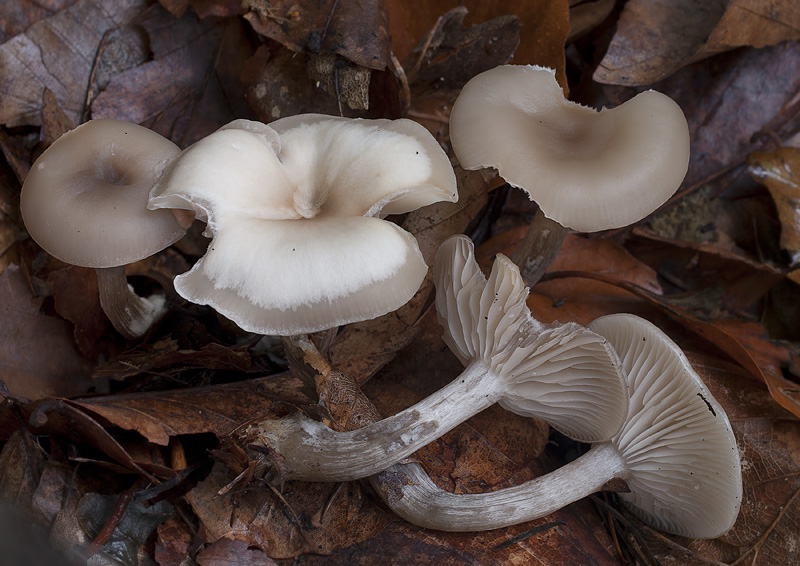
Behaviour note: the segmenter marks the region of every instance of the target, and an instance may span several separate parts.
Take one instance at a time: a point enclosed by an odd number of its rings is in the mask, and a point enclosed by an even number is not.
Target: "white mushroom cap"
[[[589,442],[607,440],[619,430],[627,414],[627,389],[619,360],[613,349],[605,338],[577,324],[544,324],[533,318],[526,304],[528,291],[516,265],[500,253],[495,260],[488,281],[483,275],[475,259],[473,242],[465,236],[453,236],[439,248],[434,266],[437,315],[445,331],[443,339],[465,366],[478,360],[484,361],[503,382],[505,391],[499,402],[504,408],[525,416],[541,418],[571,438]]]
[[[277,129],[240,119],[191,146],[169,165],[162,180],[151,195],[150,207],[190,208],[206,221],[213,240],[205,256],[187,273],[175,278],[175,289],[190,301],[211,306],[247,330],[264,334],[290,335],[320,330],[342,324],[373,318],[400,307],[414,295],[428,270],[414,238],[394,224],[379,219],[382,214],[401,211],[443,200],[457,201],[455,176],[444,152],[426,130],[408,121],[353,120],[309,114],[276,122]]]
[[[179,154],[179,148],[167,139],[142,126],[122,121],[103,119],[88,122],[61,136],[35,161],[23,185],[21,197],[21,211],[28,233],[48,253],[70,264],[98,268],[121,266],[147,257],[163,249],[181,238],[185,232],[168,210],[152,211],[147,209],[148,195],[155,183],[164,161]]]
[[[735,438],[726,413],[711,395],[678,346],[653,324],[634,315],[618,314],[597,318],[588,327],[609,339],[618,353],[629,380],[630,397],[629,418],[622,430],[612,441],[628,470],[625,479],[632,492],[619,495],[634,513],[657,528],[680,535],[696,538],[719,537],[732,527],[738,514],[742,497],[742,485],[740,459]]]
[[[508,183],[526,191],[548,217],[569,228],[589,232],[625,226],[642,219],[664,203],[679,188],[688,168],[690,139],[687,122],[679,106],[667,96],[654,91],[643,92],[615,108],[598,111],[566,100],[552,70],[536,66],[518,66],[506,65],[481,73],[467,83],[453,106],[450,118],[450,137],[456,155],[465,170],[493,166]]]

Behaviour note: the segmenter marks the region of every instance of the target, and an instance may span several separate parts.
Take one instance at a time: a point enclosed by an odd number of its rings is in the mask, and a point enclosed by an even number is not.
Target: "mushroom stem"
[[[539,208],[524,238],[510,256],[511,260],[520,268],[520,272],[527,286],[532,287],[538,282],[557,256],[564,240],[570,230],[556,221],[546,217],[541,208]]]
[[[418,403],[390,417],[354,431],[342,432],[333,431],[322,423],[297,413],[279,420],[270,420],[259,423],[255,432],[271,449],[278,453],[282,478],[311,481],[347,481],[375,474],[398,462],[454,428],[459,424],[498,401],[503,396],[502,383],[483,362],[474,362],[449,384]]]
[[[402,495],[392,490],[380,475],[369,478],[372,485],[394,512],[415,525],[438,530],[458,532],[490,530],[509,526],[546,516],[601,489],[609,480],[625,475],[626,467],[615,447],[609,442],[594,445],[587,453],[570,463],[550,473],[519,485],[486,493],[470,494],[455,494],[439,488],[417,463],[393,466],[386,472],[402,474]]]
[[[155,295],[146,298],[137,295],[127,281],[124,266],[117,267],[101,268],[95,268],[97,276],[101,306],[116,330],[128,339],[132,339],[142,336],[156,320],[165,313],[165,298],[161,295]]]

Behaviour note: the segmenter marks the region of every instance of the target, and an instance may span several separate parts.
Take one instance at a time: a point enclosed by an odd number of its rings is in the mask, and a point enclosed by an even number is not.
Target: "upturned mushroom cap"
[[[467,83],[454,104],[450,118],[450,136],[453,148],[462,166],[468,170],[494,166],[508,183],[526,191],[548,217],[569,228],[589,232],[625,226],[642,219],[666,201],[680,185],[688,168],[690,139],[687,122],[679,106],[667,96],[654,91],[643,92],[615,108],[598,111],[566,100],[552,70],[536,66],[506,65],[481,73]]]
[[[619,360],[612,347],[605,338],[577,324],[544,324],[534,319],[526,305],[528,291],[516,265],[500,253],[495,260],[487,281],[475,260],[473,242],[465,236],[454,236],[447,240],[438,250],[434,268],[437,314],[444,331],[443,339],[465,366],[481,359],[504,382],[505,392],[499,403],[505,408],[521,415],[541,418],[571,438],[589,442],[607,440],[619,430],[627,414],[627,389]]]
[[[147,257],[163,249],[181,238],[185,232],[168,210],[152,211],[147,209],[147,199],[164,162],[181,152],[176,145],[153,131],[138,125],[122,121],[104,119],[87,122],[59,138],[35,161],[23,185],[21,197],[21,211],[26,228],[33,239],[50,254],[70,264],[98,268],[121,266]]]
[[[588,327],[606,337],[617,351],[629,380],[630,398],[629,417],[622,431],[611,441],[628,469],[625,479],[632,492],[619,495],[633,513],[662,530],[694,538],[711,538],[720,536],[732,527],[738,514],[742,497],[742,485],[740,459],[735,438],[726,413],[708,391],[680,348],[652,323],[632,315],[618,314],[597,318]]]
[[[428,270],[413,236],[379,217],[443,200],[457,201],[455,177],[446,155],[426,130],[405,120],[354,120],[306,114],[276,122],[276,128],[240,119],[191,146],[169,165],[164,176],[152,194],[149,207],[189,208],[208,223],[208,231],[214,238],[205,256],[187,273],[175,278],[175,288],[182,296],[196,303],[208,304],[249,331],[265,334],[293,335],[375,317],[399,308],[413,296]]]

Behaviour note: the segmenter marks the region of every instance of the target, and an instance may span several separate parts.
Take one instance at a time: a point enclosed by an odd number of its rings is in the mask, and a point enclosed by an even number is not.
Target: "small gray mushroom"
[[[147,207],[148,197],[166,161],[180,153],[180,149],[169,140],[142,126],[122,121],[105,119],[90,121],[61,136],[34,163],[22,186],[21,211],[28,233],[47,252],[68,264],[96,268],[102,307],[116,329],[129,339],[141,336],[164,311],[163,294],[146,298],[136,295],[127,283],[124,266],[152,255],[180,239],[186,228],[170,210],[150,211]]]
[[[450,118],[450,136],[454,151],[464,169],[495,168],[508,183],[525,191],[540,207],[527,236],[510,257],[520,266],[525,282],[532,286],[539,279],[557,253],[569,229],[591,232],[626,226],[642,219],[664,203],[679,187],[688,169],[690,136],[686,120],[680,107],[666,95],[653,91],[646,91],[612,109],[597,110],[566,100],[556,80],[554,70],[536,66],[505,65],[479,74],[466,84],[454,104]]]

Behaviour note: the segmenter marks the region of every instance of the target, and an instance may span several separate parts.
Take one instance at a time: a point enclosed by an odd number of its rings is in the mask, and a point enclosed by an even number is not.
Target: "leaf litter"
[[[414,9],[392,0],[363,4],[342,0],[313,3],[164,0],[159,3],[79,1],[19,4],[0,8],[0,78],[3,167],[0,176],[0,321],[3,394],[0,493],[30,515],[58,549],[85,547],[102,533],[99,549],[118,564],[288,564],[300,555],[305,564],[427,563],[466,564],[539,560],[542,564],[632,562],[758,564],[797,562],[800,469],[797,302],[795,159],[793,146],[799,130],[797,11],[789,1],[745,0],[707,4],[630,0],[618,11],[608,2],[420,2]],[[17,212],[19,187],[35,157],[60,134],[89,117],[126,119],[150,126],[184,147],[237,116],[268,121],[302,112],[417,119],[447,148],[449,110],[463,82],[484,69],[507,62],[553,66],[576,100],[595,106],[619,104],[644,87],[663,91],[678,100],[689,121],[694,149],[686,182],[660,215],[635,227],[592,236],[570,236],[547,277],[531,293],[528,304],[540,319],[586,323],[604,313],[627,311],[658,321],[685,348],[696,368],[731,417],[743,457],[745,501],[733,531],[711,542],[658,536],[632,519],[582,501],[540,521],[479,535],[438,533],[417,529],[392,516],[364,483],[326,484],[283,482],[270,473],[269,459],[250,460],[239,433],[250,424],[302,410],[335,426],[363,425],[372,416],[347,400],[354,395],[387,416],[445,384],[460,368],[439,337],[428,280],[408,306],[376,321],[349,325],[334,336],[316,336],[321,354],[310,381],[287,374],[289,352],[274,341],[246,334],[208,308],[186,304],[171,289],[171,279],[203,254],[206,242],[199,234],[128,271],[137,286],[163,288],[169,299],[170,313],[140,341],[126,342],[113,332],[98,309],[92,272],[51,261],[27,238]],[[464,493],[517,484],[560,466],[578,447],[550,434],[545,425],[493,407],[413,456],[441,487]],[[479,240],[482,266],[487,269],[495,254],[512,250],[536,208],[498,180],[456,168],[462,200],[394,219],[416,235],[428,263],[439,243],[452,233],[468,232]],[[670,21],[655,34],[643,34],[644,22]]]

